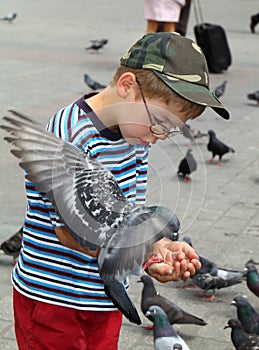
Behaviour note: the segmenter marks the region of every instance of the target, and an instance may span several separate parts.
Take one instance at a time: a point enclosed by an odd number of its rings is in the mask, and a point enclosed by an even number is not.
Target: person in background
[[[144,7],[144,16],[147,21],[146,33],[150,33],[159,31],[159,28],[162,24],[164,32],[176,32],[176,24],[179,20],[182,7],[185,5],[186,1],[184,0],[145,0]]]

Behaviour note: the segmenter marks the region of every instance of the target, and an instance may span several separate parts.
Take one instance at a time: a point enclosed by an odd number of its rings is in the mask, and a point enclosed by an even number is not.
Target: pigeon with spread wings
[[[33,183],[38,191],[44,193],[53,204],[59,216],[74,239],[83,247],[88,247],[91,251],[100,248],[98,260],[99,272],[105,286],[105,290],[114,303],[130,321],[137,324],[141,323],[137,310],[128,295],[124,287],[124,282],[131,273],[139,273],[146,257],[151,255],[154,243],[165,236],[173,240],[180,225],[177,216],[168,208],[155,206],[151,207],[133,205],[125,197],[111,172],[99,163],[71,144],[66,142],[47,131],[39,124],[15,111],[10,111],[11,115],[3,118],[8,124],[0,127],[11,135],[4,139],[16,147],[10,151],[21,160],[20,165],[26,172],[26,178]],[[163,262],[160,258],[154,256],[155,262]]]

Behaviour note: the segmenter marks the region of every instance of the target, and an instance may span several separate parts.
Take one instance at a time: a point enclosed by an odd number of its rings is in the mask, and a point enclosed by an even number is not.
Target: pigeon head
[[[227,324],[224,328],[224,329],[228,328],[235,329],[239,329],[243,330],[243,328],[241,322],[237,319],[232,318],[228,320]]]
[[[235,307],[247,305],[247,301],[246,298],[240,295],[238,295],[234,297],[231,303],[231,305],[237,306]]]
[[[245,269],[245,271],[249,273],[250,272],[257,272],[257,270],[256,266],[252,263],[247,263]]]
[[[216,135],[216,134],[213,130],[209,130],[208,133],[209,136],[211,137],[215,137]]]
[[[158,215],[166,221],[166,228],[167,226],[170,230],[170,231],[169,235],[166,235],[168,238],[174,241],[177,241],[179,237],[178,234],[178,232],[180,228],[180,223],[178,218],[175,213],[172,212],[169,208],[161,206],[154,206],[149,208],[153,211],[156,215]]]
[[[145,314],[145,316],[149,318],[150,320],[154,322],[154,326],[165,330],[169,325],[170,333],[173,332],[171,331],[175,332],[170,324],[168,320],[168,316],[167,315],[163,309],[157,305],[151,305],[148,310]]]
[[[191,237],[187,236],[185,236],[181,239],[192,247],[193,246],[192,243]]]
[[[153,285],[153,282],[150,276],[146,275],[142,275],[138,281],[136,281],[140,283],[141,282],[145,284],[147,284],[152,283]]]

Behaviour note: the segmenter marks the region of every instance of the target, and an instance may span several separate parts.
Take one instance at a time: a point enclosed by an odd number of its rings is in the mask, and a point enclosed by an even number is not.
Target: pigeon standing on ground
[[[245,331],[245,332],[259,335],[259,315],[245,297],[244,297],[240,295],[234,297],[230,305],[234,305],[237,309],[237,316],[242,325],[242,326]]]
[[[237,319],[229,319],[228,323],[227,324],[224,328],[224,329],[229,328],[231,328],[231,338],[232,342],[236,349],[237,350],[258,350],[259,348],[259,336],[246,333],[242,327],[241,322]]]
[[[210,300],[211,301],[215,299],[215,293],[216,289],[220,289],[229,287],[243,282],[242,281],[241,279],[235,278],[224,279],[220,277],[211,275],[212,274],[206,273],[195,274],[192,278],[199,288],[203,290],[203,292],[202,293],[198,293],[197,296],[207,296],[206,292],[207,293],[210,289],[212,292],[211,296],[206,298],[206,300]]]
[[[227,80],[223,81],[220,85],[215,87],[213,90],[213,94],[218,98],[222,97],[224,95],[226,88],[227,81],[225,81]]]
[[[10,23],[12,23],[15,18],[17,17],[17,13],[11,13],[1,18],[1,20],[6,21]]]
[[[141,309],[144,315],[145,315],[148,310],[150,306],[155,305],[160,306],[164,310],[167,315],[170,324],[191,324],[203,326],[207,324],[205,321],[185,311],[168,299],[160,295],[156,290],[153,281],[151,277],[147,275],[143,275],[138,282],[142,282],[144,284],[142,292],[141,303]]]
[[[197,163],[195,159],[192,154],[192,150],[188,148],[185,158],[182,159],[179,165],[177,174],[179,179],[183,180],[186,183],[190,181],[191,180],[189,176],[192,172],[196,171],[197,167]]]
[[[85,48],[85,50],[93,50],[97,52],[102,48],[108,43],[108,40],[106,39],[103,39],[99,40],[91,40],[92,44],[93,45],[89,45],[91,46]]]
[[[256,267],[253,263],[247,263],[246,266],[245,270],[246,272],[246,278],[247,286],[251,292],[255,294],[258,298],[259,296],[259,276],[258,271]]]
[[[231,147],[228,146],[221,141],[216,137],[216,133],[212,130],[210,130],[208,131],[209,137],[209,143],[207,144],[207,148],[211,153],[212,151],[212,157],[209,162],[212,163],[214,159],[214,157],[218,155],[219,156],[219,160],[216,164],[221,165],[221,160],[224,154],[228,153],[230,152],[235,153],[235,150]]]
[[[177,334],[173,327],[170,323],[166,314],[163,309],[156,305],[152,305],[146,313],[146,317],[150,318],[154,323],[153,333],[154,339],[154,350],[169,350],[174,349],[174,344],[180,344],[183,350],[190,350],[190,349],[183,339]]]
[[[244,271],[239,271],[220,267],[215,263],[198,253],[200,262],[202,267],[198,270],[197,270],[196,274],[201,273],[208,273],[212,275],[213,276],[217,276],[223,279],[231,279],[233,278],[242,279],[246,276],[246,272]],[[182,240],[189,244],[192,248],[193,246],[192,239],[188,236],[183,236]],[[195,248],[196,252],[197,254],[197,250]]]
[[[111,172],[94,159],[90,158],[81,150],[50,133],[41,125],[17,112],[10,111],[11,115],[3,118],[8,124],[0,127],[11,135],[4,139],[17,148],[10,151],[21,160],[20,165],[26,172],[26,178],[33,183],[38,191],[46,194],[47,198],[52,202],[60,218],[74,239],[83,247],[87,247],[92,250],[100,249],[98,260],[99,272],[105,286],[105,291],[114,303],[131,322],[141,325],[141,320],[135,307],[124,288],[124,282],[131,274],[140,273],[146,256],[151,256],[155,242],[165,237],[173,240],[180,226],[177,216],[168,208],[155,206],[151,207],[133,205],[127,200]],[[153,257],[151,262],[164,262],[161,258]]]
[[[191,140],[192,144],[196,139],[201,138],[209,135],[208,134],[208,133],[203,132],[198,129],[192,128],[189,124],[185,123],[184,122],[182,129],[183,136]]]
[[[93,90],[95,91],[96,90],[100,90],[105,88],[106,86],[92,79],[88,74],[84,74],[84,81],[88,87],[89,87]]]
[[[247,98],[251,100],[255,100],[258,104],[259,102],[259,90],[256,91],[252,93],[247,94]]]
[[[7,255],[9,255],[13,257],[14,261],[16,260],[20,252],[22,241],[23,227],[21,227],[17,232],[8,239],[1,243],[0,249]]]

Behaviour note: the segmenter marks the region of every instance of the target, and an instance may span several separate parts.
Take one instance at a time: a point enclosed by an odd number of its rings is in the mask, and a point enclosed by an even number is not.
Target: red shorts
[[[118,349],[118,341],[122,320],[122,315],[120,311],[110,311],[102,312],[82,311],[70,308],[48,304],[25,297],[14,289],[13,292],[13,301],[16,339],[20,350],[102,350],[114,350]]]

